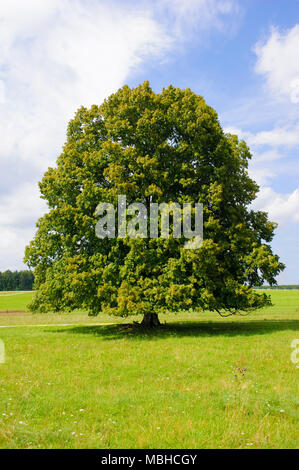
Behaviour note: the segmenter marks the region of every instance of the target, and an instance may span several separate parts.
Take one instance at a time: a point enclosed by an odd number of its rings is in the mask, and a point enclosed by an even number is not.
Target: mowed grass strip
[[[26,292],[22,293],[16,292],[3,292],[0,296],[0,312],[7,311],[26,311],[28,310],[27,306],[30,302],[32,300],[33,292]]]
[[[6,362],[0,365],[0,448],[282,448],[298,447],[298,369],[290,360],[292,339],[298,338],[299,314],[299,291],[293,291],[286,301],[284,292],[275,292],[275,307],[259,311],[248,317],[223,319],[213,314],[183,314],[179,316],[162,316],[168,322],[160,331],[149,332],[122,324],[105,326],[82,326],[26,328],[2,328],[0,334],[6,349]],[[246,368],[242,375],[235,367]]]
[[[0,297],[0,326],[11,325],[24,325],[65,324],[100,323],[105,322],[105,324],[116,320],[107,315],[100,315],[96,317],[89,317],[86,312],[77,311],[73,313],[63,313],[37,314],[33,314],[28,311],[28,305],[31,301],[34,294],[33,292],[26,292],[22,293],[12,292],[7,292]]]
[[[11,325],[65,324],[108,323],[112,322],[121,323],[140,321],[140,317],[119,318],[101,314],[95,317],[89,315],[83,311],[77,311],[70,313],[65,313],[33,314],[28,311],[28,306],[34,294],[33,292],[28,292],[16,295],[15,292],[10,292],[9,295],[0,296],[0,326]],[[252,322],[255,318],[262,319],[278,319],[285,318],[288,314],[297,315],[299,318],[299,290],[272,291],[271,296],[274,305],[265,309],[250,313],[245,319]],[[180,313],[160,316],[161,321],[165,322],[193,320],[208,321],[222,321],[222,318],[214,313],[207,312],[199,313],[185,313]],[[240,321],[241,317],[229,317],[229,321]],[[18,314],[10,314],[18,310]],[[26,311],[26,315],[21,313]]]

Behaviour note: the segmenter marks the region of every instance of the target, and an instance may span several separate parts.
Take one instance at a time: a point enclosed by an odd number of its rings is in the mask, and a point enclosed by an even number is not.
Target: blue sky
[[[183,88],[188,87],[203,96],[209,105],[214,107],[225,130],[236,133],[250,145],[253,157],[250,166],[250,174],[261,185],[260,194],[253,207],[268,211],[271,219],[279,223],[273,246],[287,267],[277,280],[281,283],[299,283],[299,158],[299,0],[160,0],[142,1],[58,0],[2,0],[0,4],[0,176],[0,270],[23,268],[22,259],[25,246],[33,236],[35,221],[46,209],[38,194],[37,184],[47,167],[54,164],[64,142],[67,123],[79,106],[97,103],[126,83],[133,87],[147,79],[156,92],[171,84]]]

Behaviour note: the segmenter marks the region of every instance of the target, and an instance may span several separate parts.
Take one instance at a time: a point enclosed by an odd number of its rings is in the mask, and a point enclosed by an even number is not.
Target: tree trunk
[[[142,321],[141,324],[143,326],[151,328],[156,327],[161,325],[157,314],[155,313],[145,313]]]

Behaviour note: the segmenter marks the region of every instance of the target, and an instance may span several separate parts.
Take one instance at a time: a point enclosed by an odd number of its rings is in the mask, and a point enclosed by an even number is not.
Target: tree
[[[13,272],[9,270],[6,270],[6,271],[2,273],[2,281],[4,289],[2,290],[8,290],[6,291],[13,290],[14,290],[15,286],[14,285]]]
[[[0,272],[0,291],[11,290],[11,291],[16,290],[32,290],[33,286],[34,278],[32,271],[13,271],[8,270],[4,272]]]
[[[34,278],[33,273],[30,271],[26,271],[24,270],[19,273],[20,280],[19,278],[19,283],[18,288],[21,290],[32,290],[33,286]]]
[[[254,211],[249,207],[259,191],[257,184],[249,178],[247,170],[251,155],[244,141],[223,132],[216,113],[204,100],[189,89],[183,90],[170,86],[159,94],[154,93],[147,82],[134,89],[125,86],[112,95],[100,106],[94,105],[89,109],[81,107],[68,125],[67,140],[54,168],[49,168],[40,184],[41,195],[48,202],[49,210],[38,222],[35,238],[26,249],[25,260],[34,270],[36,294],[30,308],[34,311],[65,311],[82,308],[95,315],[101,311],[120,316],[143,314],[143,324],[158,324],[159,312],[186,310],[216,311],[223,315],[245,312],[271,304],[270,297],[251,288],[265,283],[275,284],[275,277],[284,267],[269,245],[273,237],[276,224],[269,221],[265,212]],[[94,213],[100,201],[116,205],[119,194],[125,194],[128,202],[143,202],[148,209],[152,202],[202,203],[204,212],[204,240],[199,249],[189,250],[184,248],[185,238],[166,238],[96,238],[95,227],[99,217]]]

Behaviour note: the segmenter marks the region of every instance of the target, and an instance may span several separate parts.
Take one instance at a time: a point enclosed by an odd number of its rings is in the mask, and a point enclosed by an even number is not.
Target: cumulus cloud
[[[251,146],[289,147],[290,148],[299,146],[299,123],[290,125],[278,126],[270,130],[264,131],[260,131],[256,133],[249,132],[236,127],[231,127],[229,126],[225,128],[225,132],[237,135],[241,139],[243,139]],[[277,150],[273,150],[272,154],[273,159],[277,159]],[[268,153],[268,160],[271,159],[271,154]]]
[[[277,173],[268,168],[262,167],[257,166],[259,165],[250,164],[248,172],[250,177],[260,186],[264,186],[270,184],[270,181],[277,176]]]
[[[289,99],[293,103],[299,103],[299,63],[298,59],[299,41],[299,23],[292,28],[284,32],[280,32],[277,28],[272,28],[270,36],[265,42],[261,42],[256,45],[255,50],[257,55],[256,72],[264,75],[269,88],[275,95]]]
[[[262,188],[257,199],[256,200],[253,205],[254,209],[262,210],[268,212],[271,220],[281,223],[285,224],[287,222],[299,222],[299,187],[292,192],[287,194],[280,194],[276,192],[270,187],[267,186]]]
[[[46,209],[46,203],[38,197],[38,188],[36,184],[25,183],[14,191],[3,195],[0,200],[0,220],[1,234],[0,238],[1,268],[3,270],[8,268],[13,269],[19,269],[21,265],[21,261],[24,255],[24,246],[29,243],[32,238],[37,216],[42,214]]]
[[[272,28],[268,37],[255,46],[256,62],[254,70],[264,81],[265,87],[261,79],[259,88],[255,89],[255,96],[245,97],[241,104],[234,110],[226,113],[227,132],[237,135],[248,143],[252,155],[252,159],[249,165],[249,174],[260,186],[260,191],[257,198],[252,205],[253,209],[267,211],[270,219],[279,223],[277,233],[273,242],[274,252],[278,253],[287,266],[286,272],[279,276],[279,283],[296,283],[298,279],[299,188],[298,183],[298,166],[296,157],[299,145],[298,105],[299,101],[299,63],[298,59],[299,43],[299,24],[292,29],[282,32],[276,28]]]
[[[248,139],[250,144],[255,145],[281,146],[290,147],[295,147],[299,145],[299,123],[294,125],[290,126],[277,127],[271,130],[267,131],[262,131],[255,134],[247,133]]]
[[[21,2],[21,11],[15,8],[20,2],[0,2],[0,18],[6,27],[0,29],[1,61],[5,70],[3,74],[6,84],[6,99],[0,110],[0,124],[4,140],[1,144],[0,155],[7,156],[16,153],[20,159],[33,161],[42,170],[49,164],[53,162],[64,139],[66,124],[77,108],[83,104],[89,106],[95,102],[99,103],[108,95],[121,86],[132,69],[140,64],[143,59],[150,55],[162,54],[170,47],[172,40],[149,14],[129,11],[123,7],[111,9],[106,3],[60,0],[62,1],[45,0],[40,1]]]
[[[44,212],[44,205],[40,203],[35,184],[47,167],[54,164],[65,138],[66,124],[80,105],[89,106],[94,103],[101,103],[103,99],[123,85],[129,76],[147,61],[153,60],[160,62],[190,36],[190,32],[206,31],[212,29],[222,30],[226,18],[235,11],[236,0],[189,0],[185,2],[162,0],[158,2],[152,1],[131,2],[87,0],[1,0],[0,5],[0,125],[1,132],[0,155],[1,186],[0,221],[1,238],[0,245],[0,270],[21,263],[24,247],[34,233],[34,221]]]
[[[269,195],[270,200],[275,195],[276,202],[281,206],[281,202],[289,196],[277,196],[275,192],[270,192],[270,187],[271,181],[275,178],[279,178],[281,172],[284,168],[289,169],[290,165],[288,161],[289,154],[289,150],[299,146],[299,126],[276,128],[269,131],[260,131],[255,134],[236,127],[225,127],[225,132],[236,135],[241,139],[244,139],[249,146],[252,155],[252,159],[249,163],[249,176],[260,185],[262,189],[259,195],[259,200],[264,201],[265,194]],[[290,213],[286,211],[285,213],[287,217]],[[285,163],[280,162],[285,158]]]
[[[36,214],[46,210],[46,204],[42,199],[38,197],[39,190],[37,184],[25,183],[10,194],[2,195],[0,202],[0,226],[4,229],[10,229],[12,230],[17,227],[21,229],[26,228],[30,229],[35,226],[36,218]]]

